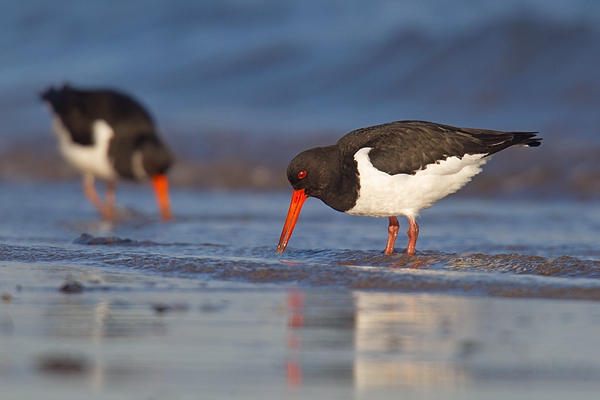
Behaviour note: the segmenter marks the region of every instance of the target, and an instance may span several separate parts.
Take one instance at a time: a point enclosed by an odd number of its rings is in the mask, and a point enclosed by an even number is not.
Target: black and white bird
[[[355,130],[345,135],[334,145],[306,150],[295,157],[287,167],[287,177],[293,188],[293,196],[278,246],[279,254],[285,250],[304,202],[310,196],[318,198],[335,210],[354,215],[389,218],[388,239],[384,254],[392,254],[399,227],[397,216],[405,216],[409,221],[407,254],[414,255],[419,229],[416,218],[422,210],[432,206],[438,200],[457,191],[481,171],[481,167],[497,152],[513,146],[538,147],[541,143],[542,138],[535,138],[537,132],[507,132],[479,129],[462,128],[422,121],[399,121]]]
[[[170,152],[158,137],[152,117],[140,104],[127,95],[113,90],[81,90],[65,85],[60,89],[50,88],[41,94],[41,99],[49,105],[54,116],[52,125],[59,142],[59,148],[65,159],[83,173],[84,191],[87,198],[100,212],[103,218],[112,219],[116,218],[115,199],[115,189],[116,181],[121,178],[140,181],[151,180],[156,194],[161,218],[166,220],[171,218],[170,202],[168,191],[168,180],[165,174],[172,163],[173,158]],[[103,201],[96,190],[94,183],[95,177],[107,181],[106,200]]]

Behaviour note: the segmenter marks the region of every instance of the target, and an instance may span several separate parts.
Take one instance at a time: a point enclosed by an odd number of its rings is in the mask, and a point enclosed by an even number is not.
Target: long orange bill
[[[303,188],[299,190],[294,190],[289,210],[287,216],[278,245],[277,251],[281,254],[285,249],[291,236],[303,204],[308,197],[305,193]]]
[[[168,178],[164,175],[156,175],[152,178],[152,182],[157,200],[158,205],[162,221],[163,220],[169,220],[173,218],[171,213],[170,206]]]

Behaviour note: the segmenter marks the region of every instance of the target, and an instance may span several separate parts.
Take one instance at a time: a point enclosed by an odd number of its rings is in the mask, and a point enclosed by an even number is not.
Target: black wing
[[[360,129],[350,132],[337,142],[344,157],[352,157],[360,148],[371,147],[369,158],[374,167],[389,174],[414,174],[428,165],[444,160],[449,157],[455,156],[461,158],[466,154],[483,154],[487,156],[514,145],[531,146],[539,146],[541,139],[533,138],[537,133],[531,132],[504,132],[480,129],[460,128],[428,122],[418,121],[399,121]]]
[[[138,103],[129,96],[113,90],[78,90],[66,85],[59,89],[50,88],[41,94],[41,98],[50,104],[69,132],[74,142],[83,145],[93,145],[92,127],[95,120],[104,119],[115,131],[115,137],[122,136],[136,136],[142,134],[154,134],[154,123],[148,112]]]

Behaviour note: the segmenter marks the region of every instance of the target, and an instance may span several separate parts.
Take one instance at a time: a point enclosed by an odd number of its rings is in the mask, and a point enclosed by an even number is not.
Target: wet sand
[[[54,263],[3,263],[0,290],[4,298],[0,306],[0,383],[3,398],[88,399],[209,399],[234,398],[257,399],[298,398],[393,398],[479,399],[524,398],[532,399],[596,398],[600,385],[600,303],[585,301],[510,299],[439,294],[304,288],[295,286],[265,285],[195,280],[115,270],[73,267]],[[68,281],[82,284],[73,294],[61,290]]]

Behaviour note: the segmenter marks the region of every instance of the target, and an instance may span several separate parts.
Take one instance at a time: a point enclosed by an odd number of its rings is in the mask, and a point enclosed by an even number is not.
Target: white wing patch
[[[93,135],[93,145],[86,146],[73,142],[66,128],[58,116],[53,119],[53,129],[59,140],[59,147],[61,152],[67,161],[84,173],[90,175],[107,180],[112,180],[116,178],[117,174],[110,162],[108,156],[108,150],[111,138],[114,136],[114,131],[106,121],[102,120],[96,120],[93,125],[92,129]]]
[[[356,152],[354,158],[357,162],[360,182],[360,192],[355,206],[346,212],[349,214],[381,217],[402,215],[412,217],[418,216],[421,210],[432,206],[434,202],[458,190],[468,182],[481,171],[481,166],[489,160],[490,156],[484,158],[485,154],[465,155],[461,158],[454,156],[434,164],[429,164],[424,169],[417,171],[416,175],[402,174],[390,175],[375,168],[368,157],[371,148],[364,148]]]

